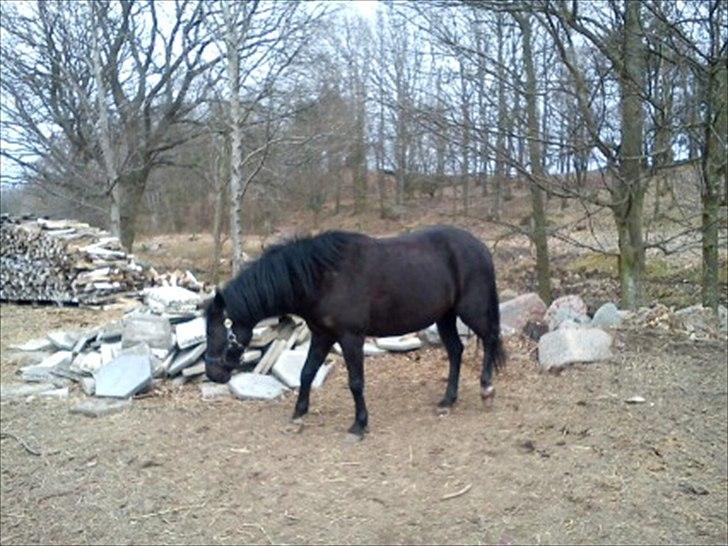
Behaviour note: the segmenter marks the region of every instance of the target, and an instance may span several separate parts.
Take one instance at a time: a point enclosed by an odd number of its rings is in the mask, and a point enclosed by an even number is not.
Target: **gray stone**
[[[415,335],[407,335],[405,336],[399,336],[381,337],[376,339],[376,344],[379,348],[396,352],[402,352],[422,348],[422,341]]]
[[[176,286],[164,286],[158,287],[148,288],[144,290],[144,300],[146,305],[153,311],[157,313],[175,313],[194,312],[202,300],[200,295],[184,288]]]
[[[49,382],[53,382],[56,377],[51,372],[52,368],[39,365],[32,366],[28,366],[21,369],[21,377],[23,381],[40,383]]]
[[[592,319],[591,324],[592,326],[600,328],[614,328],[620,325],[623,319],[619,310],[614,303],[609,302],[601,306],[595,313]]]
[[[227,384],[209,383],[202,383],[200,386],[201,397],[205,400],[211,400],[221,398],[227,398],[231,396],[231,390]]]
[[[145,390],[151,385],[152,377],[150,359],[150,355],[136,354],[123,351],[117,358],[94,373],[95,384],[95,395],[101,397],[127,398]]]
[[[205,366],[204,362],[199,362],[192,366],[187,367],[182,370],[182,375],[185,377],[193,377],[201,375],[205,373]]]
[[[173,342],[171,326],[169,320],[160,316],[138,314],[133,316],[128,317],[123,320],[122,347],[126,348],[144,342],[151,348],[164,349],[169,349],[173,346]]]
[[[625,400],[626,403],[631,404],[641,404],[646,402],[646,399],[641,396],[634,396]]]
[[[602,330],[595,328],[582,328],[580,329],[561,329],[544,335],[539,339],[538,354],[541,367],[546,370],[562,367],[567,364],[579,362],[592,362],[606,359],[612,356],[611,351],[612,336]]]
[[[153,358],[152,366],[153,372],[153,377],[158,378],[165,377],[167,374],[171,364],[177,355],[177,351],[171,351],[164,360],[160,360]]]
[[[571,319],[579,323],[588,322],[587,306],[583,300],[579,295],[566,295],[554,300],[545,313],[544,319],[550,330],[555,330],[561,322]]]
[[[199,317],[187,322],[183,322],[176,325],[175,330],[177,346],[181,349],[185,349],[201,343],[206,340],[206,319],[203,317]]]
[[[550,331],[551,330],[559,329],[562,325],[567,324],[567,327],[580,327],[589,326],[591,321],[588,315],[577,313],[572,309],[566,307],[562,307],[555,312],[555,314],[550,317],[548,326]]]
[[[115,321],[108,324],[101,328],[97,334],[96,339],[99,341],[109,342],[121,339],[123,331],[123,325],[121,321]]]
[[[55,385],[51,383],[43,383],[27,384],[21,383],[19,384],[0,384],[0,398],[4,401],[13,399],[24,398],[30,395],[35,395],[55,388]]]
[[[547,308],[543,301],[537,294],[532,292],[518,296],[499,305],[500,313],[501,327],[505,326],[520,332],[529,320],[539,321],[542,320]]]
[[[198,359],[202,357],[206,349],[206,342],[192,348],[179,352],[171,362],[167,371],[168,376],[174,376],[181,372],[183,369],[196,363]]]
[[[249,399],[262,399],[267,400],[276,398],[287,390],[285,386],[272,376],[252,373],[240,373],[233,376],[228,383],[231,392],[237,397],[244,400]]]
[[[69,412],[73,414],[79,414],[95,418],[120,412],[131,406],[131,399],[112,399],[90,398],[70,408]]]
[[[285,385],[290,388],[300,388],[300,376],[307,357],[307,353],[299,350],[289,350],[283,352],[271,369],[271,373]],[[319,369],[312,383],[312,388],[318,388],[322,385],[331,369],[332,365],[325,362]]]
[[[90,352],[88,353],[83,353],[76,356],[70,366],[70,370],[73,371],[83,373],[92,373],[96,371],[104,365],[103,363],[101,354],[97,352]]]
[[[81,336],[81,332],[75,331],[70,331],[56,330],[47,333],[47,337],[58,349],[71,351],[80,338]]]
[[[12,349],[29,352],[40,351],[45,351],[51,349],[55,347],[53,343],[50,339],[46,338],[35,338],[37,339],[32,339],[22,344],[13,345],[9,345],[9,348]]]
[[[95,391],[95,382],[94,378],[90,377],[84,377],[80,382],[81,387],[83,391],[86,395],[90,396],[94,395]]]
[[[588,323],[586,324],[577,320],[573,318],[569,318],[559,322],[556,330],[567,329],[579,329],[592,326]]]

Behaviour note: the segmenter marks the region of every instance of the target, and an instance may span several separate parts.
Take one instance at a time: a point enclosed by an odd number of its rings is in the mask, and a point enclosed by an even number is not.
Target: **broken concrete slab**
[[[106,364],[115,358],[120,353],[122,349],[122,345],[120,341],[115,343],[101,343],[99,350],[101,357],[102,365]]]
[[[65,351],[61,350],[54,353],[47,358],[42,361],[38,366],[43,367],[50,369],[59,366],[70,364],[72,360],[73,356],[71,351]]]
[[[456,322],[457,331],[459,336],[472,336],[473,332],[458,316]]]
[[[593,362],[610,358],[612,355],[611,350],[612,336],[600,329],[594,328],[581,328],[579,329],[560,329],[543,335],[539,340],[538,353],[540,364],[543,370],[557,369],[571,363],[582,362]]]
[[[195,312],[202,299],[199,294],[178,286],[162,286],[158,287],[148,288],[144,290],[144,302],[151,310],[157,313],[176,313]]]
[[[131,406],[131,399],[92,398],[85,400],[69,409],[69,412],[73,414],[79,414],[95,418],[120,412]]]
[[[206,349],[206,343],[203,343],[192,348],[179,352],[171,362],[167,370],[167,376],[174,376],[181,372],[183,369],[196,363],[203,355]]]
[[[76,356],[71,364],[69,369],[72,371],[82,373],[92,373],[101,368],[104,364],[102,360],[102,355],[98,352],[90,352],[88,353],[82,353]]]
[[[499,305],[501,324],[520,332],[529,320],[540,321],[543,317],[547,309],[545,304],[538,294],[532,292],[518,296]]]
[[[152,377],[150,354],[136,354],[128,352],[123,352],[117,358],[94,373],[95,385],[95,395],[99,397],[127,398],[145,390],[151,385]]]
[[[39,365],[35,365],[31,366],[27,366],[21,369],[21,379],[26,382],[43,383],[52,383],[56,377],[51,372],[52,368]]]
[[[277,338],[278,332],[276,328],[267,325],[265,326],[257,326],[253,329],[253,333],[251,341],[249,345],[252,348],[260,348],[264,347],[272,342]]]
[[[429,345],[439,345],[442,343],[437,326],[437,325],[433,323],[425,329],[419,332],[419,336],[423,342]]]
[[[71,351],[80,338],[82,333],[78,331],[55,330],[47,333],[47,337],[52,343],[56,347],[61,350],[66,350]]]
[[[275,378],[271,376],[245,372],[234,375],[228,383],[231,392],[238,398],[245,400],[249,399],[268,400],[276,398],[288,389]]]
[[[181,349],[185,349],[201,343],[206,340],[206,319],[203,317],[199,317],[187,322],[181,322],[175,326],[175,331],[177,346]]]
[[[200,362],[192,366],[187,367],[182,370],[182,375],[185,377],[195,377],[201,375],[205,373],[205,366],[204,362]]]
[[[93,377],[84,377],[80,382],[81,387],[84,393],[88,396],[94,395],[95,391],[95,381]]]
[[[283,352],[271,369],[271,373],[285,385],[290,388],[300,388],[300,376],[307,357],[307,353],[297,350],[289,350]],[[324,363],[319,369],[312,383],[312,388],[319,388],[325,380],[331,369],[332,365],[328,363]]]
[[[55,347],[52,341],[46,337],[47,338],[40,338],[32,339],[21,344],[9,345],[8,348],[11,349],[28,352],[45,351],[49,350]]]
[[[114,322],[107,324],[101,328],[98,332],[96,336],[96,341],[111,342],[116,341],[121,339],[123,331],[123,325],[121,321],[114,321]]]
[[[153,315],[136,314],[123,319],[122,347],[126,348],[144,342],[151,348],[164,349],[170,349],[173,345],[173,341],[171,325],[168,319]]]
[[[201,397],[205,400],[210,400],[231,397],[231,390],[227,384],[207,383],[202,383],[200,386]]]
[[[256,349],[252,350],[246,350],[243,354],[240,361],[244,364],[251,364],[258,361],[262,358],[262,351]]]
[[[55,388],[55,385],[51,383],[39,383],[29,384],[19,383],[17,384],[11,383],[9,384],[0,384],[0,399],[4,401],[13,399],[24,398],[30,395],[35,395]]]
[[[422,348],[422,341],[414,334],[409,334],[404,336],[393,336],[376,338],[375,343],[380,349],[384,349],[388,351],[401,352]]]

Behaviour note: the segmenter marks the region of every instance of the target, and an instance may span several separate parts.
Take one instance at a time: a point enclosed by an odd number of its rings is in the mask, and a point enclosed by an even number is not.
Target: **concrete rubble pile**
[[[144,287],[159,285],[178,285],[197,291],[205,289],[190,272],[162,274],[137,262],[132,254],[124,252],[118,239],[105,231],[81,222],[27,217],[14,217],[4,214],[0,218],[0,300],[22,302],[52,302],[62,304],[99,304],[111,302],[121,295],[137,296]]]

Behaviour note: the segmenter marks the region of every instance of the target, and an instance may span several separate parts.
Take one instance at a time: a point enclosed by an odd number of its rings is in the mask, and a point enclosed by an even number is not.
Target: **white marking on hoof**
[[[494,396],[495,392],[494,386],[490,385],[487,387],[482,387],[481,390],[481,398],[484,399],[492,398]]]

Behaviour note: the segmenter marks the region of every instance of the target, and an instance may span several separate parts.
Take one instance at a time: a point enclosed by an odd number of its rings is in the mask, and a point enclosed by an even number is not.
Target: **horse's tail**
[[[496,285],[495,273],[493,269],[489,277],[488,295],[488,301],[487,316],[489,325],[488,334],[484,342],[484,348],[488,353],[496,371],[505,365],[506,359],[506,354],[502,342],[500,324],[500,315],[498,295]]]

